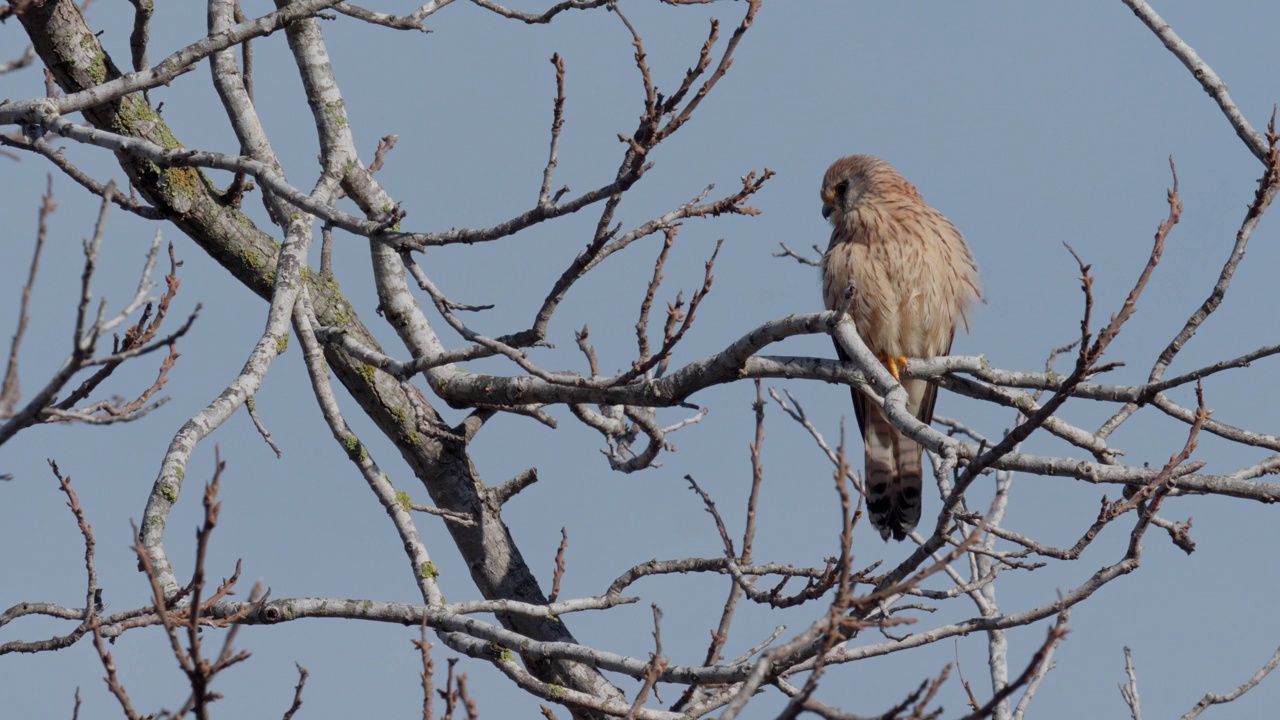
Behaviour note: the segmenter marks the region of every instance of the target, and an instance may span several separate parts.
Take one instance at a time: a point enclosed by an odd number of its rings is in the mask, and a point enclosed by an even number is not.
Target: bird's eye
[[[846,181],[840,181],[835,187],[835,189],[837,196],[844,196],[848,190],[850,184]]]

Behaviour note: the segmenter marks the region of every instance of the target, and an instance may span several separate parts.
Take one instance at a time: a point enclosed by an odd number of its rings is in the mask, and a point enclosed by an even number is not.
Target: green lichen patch
[[[343,301],[335,306],[335,310],[333,314],[333,324],[340,330],[346,332],[348,325],[353,321],[353,316],[347,304]]]
[[[135,137],[144,137],[166,149],[175,149],[185,147],[176,138],[160,116],[140,94],[132,94],[123,98],[113,120],[114,129],[123,134]]]
[[[343,441],[343,446],[349,458],[355,461],[363,461],[368,459],[368,455],[367,450],[354,434],[350,434],[345,437]]]
[[[325,105],[326,114],[333,116],[337,127],[342,128],[347,126],[347,119],[345,115],[345,109],[343,101],[342,102],[328,103]]]
[[[514,656],[511,650],[495,642],[488,642],[486,645],[486,650],[495,661],[504,663],[514,661]]]
[[[91,55],[85,70],[95,84],[102,84],[108,80],[108,73],[106,64],[107,58],[96,38],[91,34],[85,34],[81,39],[81,48]]]
[[[201,178],[199,173],[196,169],[187,167],[175,167],[164,170],[161,174],[160,186],[162,191],[172,196],[189,199],[196,195],[201,185]]]
[[[244,261],[249,267],[255,270],[260,270],[265,266],[266,262],[262,255],[256,250],[252,248],[247,248],[244,253]]]

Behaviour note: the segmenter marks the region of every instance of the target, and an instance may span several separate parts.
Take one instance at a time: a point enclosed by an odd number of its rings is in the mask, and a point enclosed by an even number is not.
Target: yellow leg
[[[885,364],[888,371],[897,381],[901,382],[901,370],[905,369],[908,359],[904,356],[894,356],[884,355],[882,356],[876,356],[878,360]]]

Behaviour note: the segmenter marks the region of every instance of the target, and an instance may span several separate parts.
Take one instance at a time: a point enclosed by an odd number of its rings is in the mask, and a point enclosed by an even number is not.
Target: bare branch
[[[1170,26],[1143,0],[1122,0],[1155,35],[1165,46],[1192,74],[1218,105],[1240,138],[1254,155],[1264,163],[1270,163],[1267,144],[1252,127],[1232,100],[1227,90],[1227,86],[1208,64],[1204,62],[1192,48],[1184,42]]]
[[[294,696],[291,704],[283,716],[283,720],[291,720],[302,704],[302,693],[310,673],[304,667],[299,664],[295,663],[299,676],[298,682],[295,688]]]
[[[1222,694],[1207,693],[1191,710],[1182,716],[1182,720],[1192,720],[1200,715],[1204,710],[1213,705],[1232,702],[1254,688],[1273,670],[1280,664],[1280,649],[1278,649],[1264,665],[1248,680],[1228,693]],[[1126,647],[1126,658],[1128,653]]]
[[[565,560],[565,553],[567,549],[568,537],[566,529],[562,527],[561,532],[562,539],[555,556],[555,569],[553,575],[552,589],[548,597],[548,603],[554,603],[557,599],[560,592],[562,579],[566,569]]]
[[[1141,714],[1136,675],[1132,662],[1131,649],[1126,646],[1124,650],[1126,674],[1128,678],[1127,682],[1119,686],[1120,692],[1129,709],[1132,720],[1141,720]]]

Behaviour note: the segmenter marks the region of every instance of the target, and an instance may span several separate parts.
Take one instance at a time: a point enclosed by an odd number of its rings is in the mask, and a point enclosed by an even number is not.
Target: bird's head
[[[876,196],[884,184],[902,180],[901,176],[886,162],[870,155],[852,155],[841,158],[833,163],[826,172],[821,188],[822,216],[833,224],[839,223],[844,216],[869,198]]]

